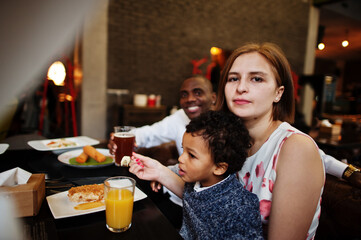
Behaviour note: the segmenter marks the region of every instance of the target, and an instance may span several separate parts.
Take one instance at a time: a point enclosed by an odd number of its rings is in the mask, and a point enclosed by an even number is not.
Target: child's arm
[[[170,190],[179,197],[182,198],[184,187],[184,181],[176,174],[156,160],[139,154],[133,153],[132,160],[130,166],[129,171],[134,174],[139,178],[144,180],[155,181],[159,182]]]

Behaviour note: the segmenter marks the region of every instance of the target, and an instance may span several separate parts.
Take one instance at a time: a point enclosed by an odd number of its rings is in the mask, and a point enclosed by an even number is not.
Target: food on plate
[[[75,210],[86,210],[90,209],[104,206],[104,202],[98,201],[94,202],[88,202],[79,204],[74,207]]]
[[[76,156],[76,161],[79,163],[85,163],[87,160],[89,156],[83,152],[77,157]]]
[[[72,187],[68,192],[68,196],[70,201],[79,203],[84,202],[92,202],[99,201],[103,200],[104,196],[104,188],[103,184],[93,184],[91,185],[85,185],[77,187]]]
[[[121,166],[128,167],[129,167],[129,162],[130,164],[131,158],[128,156],[124,156],[121,161]]]
[[[62,138],[63,139],[55,140],[54,140],[46,144],[49,148],[60,148],[64,147],[77,146],[76,142],[75,142]]]
[[[87,161],[83,163],[80,163],[76,161],[76,157],[73,157],[69,159],[67,163],[71,164],[69,165],[82,166],[87,167],[87,166],[91,167],[96,166],[107,166],[114,163],[114,158],[111,156],[106,156],[106,160],[102,162],[98,162],[94,159],[90,157],[88,157]]]
[[[93,147],[89,145],[83,147],[83,152],[89,156],[94,159],[98,162],[104,162],[106,160],[106,156],[104,155],[98,151]]]

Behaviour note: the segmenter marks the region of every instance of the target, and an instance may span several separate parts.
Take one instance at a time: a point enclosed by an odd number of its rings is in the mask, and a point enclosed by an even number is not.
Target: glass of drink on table
[[[114,143],[116,144],[117,148],[115,154],[115,165],[118,166],[128,166],[134,148],[135,140],[135,135],[129,131],[135,128],[131,126],[115,126],[114,129]]]
[[[127,230],[131,227],[132,219],[133,208],[134,198],[134,193],[136,181],[132,178],[123,176],[118,176],[109,178],[104,181],[104,196],[105,202],[106,224],[107,228],[111,231],[116,233],[123,232]]]

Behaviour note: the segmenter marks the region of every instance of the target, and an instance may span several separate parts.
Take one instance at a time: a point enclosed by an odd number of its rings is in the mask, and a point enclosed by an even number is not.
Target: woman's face
[[[228,78],[225,87],[225,96],[227,105],[230,111],[245,120],[249,120],[258,119],[264,117],[271,119],[273,103],[279,101],[282,95],[284,88],[283,86],[277,88],[276,80],[270,64],[263,56],[256,52],[243,54],[236,58],[228,74]]]

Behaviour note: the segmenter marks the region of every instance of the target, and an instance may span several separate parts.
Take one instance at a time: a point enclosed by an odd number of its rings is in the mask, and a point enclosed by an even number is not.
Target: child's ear
[[[228,167],[228,163],[224,162],[221,162],[217,164],[216,167],[213,172],[214,174],[220,176],[222,175],[227,171]]]

